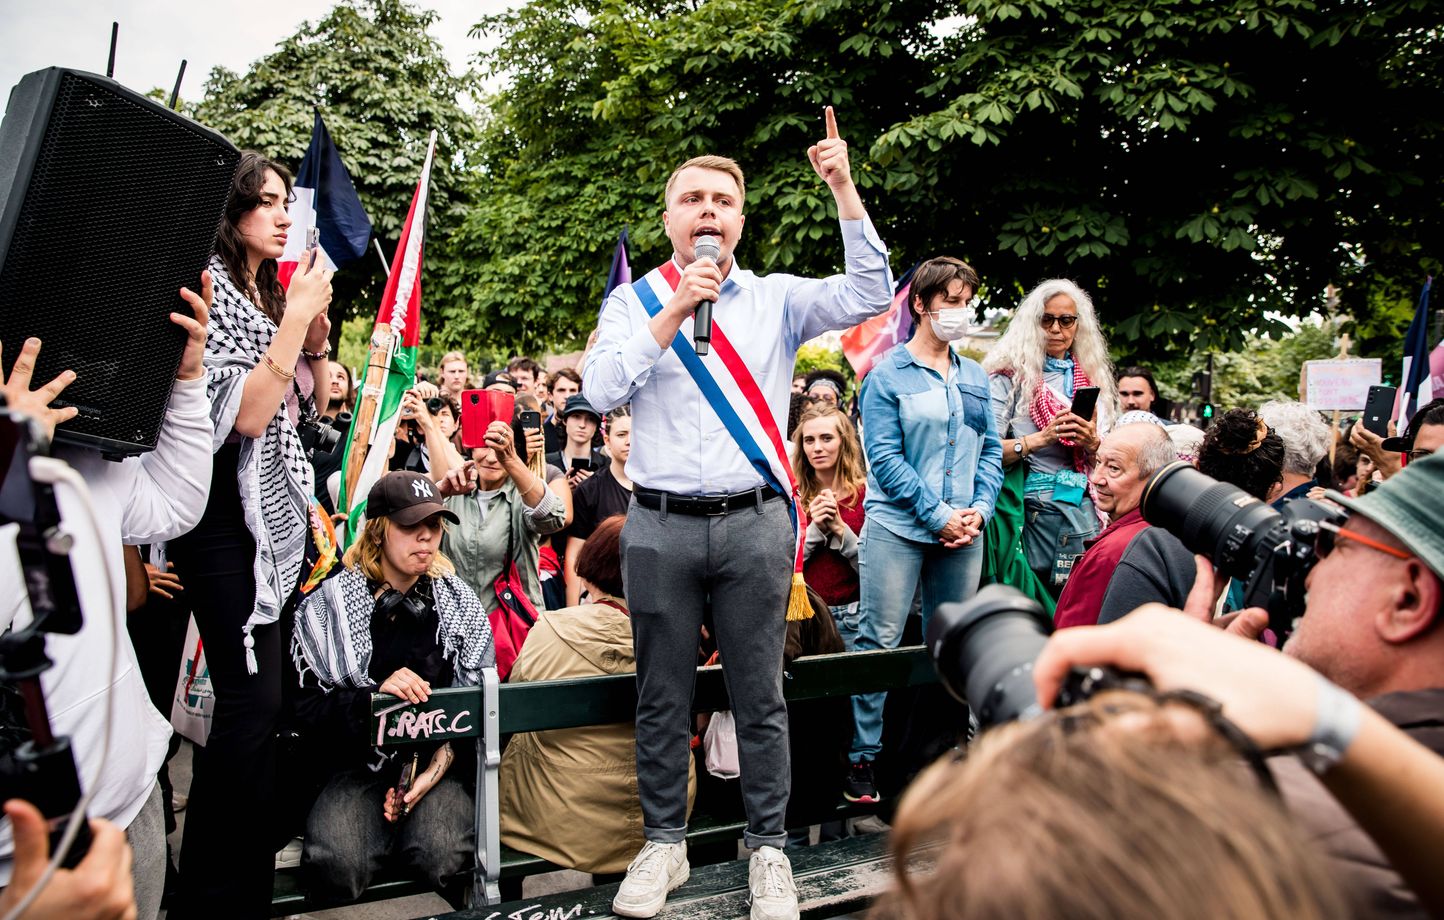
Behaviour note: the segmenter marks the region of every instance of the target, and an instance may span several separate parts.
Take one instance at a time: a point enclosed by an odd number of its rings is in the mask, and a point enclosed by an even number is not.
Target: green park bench
[[[424,705],[408,705],[389,695],[373,694],[372,732],[378,744],[388,746],[428,741],[475,739],[478,745],[476,788],[476,863],[471,881],[472,909],[456,914],[457,920],[509,917],[534,902],[548,905],[516,914],[523,919],[606,916],[615,884],[501,907],[500,880],[521,878],[566,868],[501,845],[498,808],[501,737],[511,734],[627,722],[635,717],[636,682],[633,674],[514,684],[499,684],[494,670],[486,670],[482,686],[436,690]],[[784,694],[789,702],[914,687],[938,680],[923,647],[814,656],[796,660],[785,673]],[[800,894],[816,890],[827,912],[804,911],[804,916],[836,916],[862,908],[875,891],[886,848],[881,835],[844,840],[791,852]],[[713,901],[719,911],[731,910],[733,898],[746,898],[745,872],[726,866],[694,868],[693,877],[668,904]],[[709,712],[729,708],[721,666],[698,668],[692,711]],[[689,849],[741,839],[744,822],[701,819],[689,824]],[[273,917],[310,909],[295,870],[279,870],[274,891]],[[431,891],[426,883],[397,875],[384,875],[373,882],[360,901],[376,901]],[[807,817],[810,824],[876,812],[878,806],[843,804],[828,813]]]

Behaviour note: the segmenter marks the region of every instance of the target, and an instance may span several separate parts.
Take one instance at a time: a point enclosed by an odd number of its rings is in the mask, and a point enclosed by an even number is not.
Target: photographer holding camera
[[[423,381],[403,394],[401,405],[401,421],[396,430],[397,447],[390,466],[391,470],[402,470],[429,474],[434,482],[441,480],[452,470],[462,465],[463,459],[441,422],[441,414],[453,411],[450,405],[435,386]]]
[[[1329,505],[1295,498],[1281,516],[1188,469],[1167,470],[1147,487],[1144,516],[1178,529],[1182,540],[1195,548],[1211,547],[1211,556],[1225,573],[1258,581],[1269,598],[1275,631],[1296,611],[1303,614],[1282,650],[1368,705],[1372,711],[1436,754],[1444,754],[1444,494],[1444,457],[1425,457],[1359,499],[1328,492]],[[1272,764],[1291,811],[1333,858],[1336,876],[1376,915],[1418,916],[1419,907],[1382,852],[1299,761],[1284,757]],[[1206,621],[1212,614],[1213,573],[1200,561],[1198,583],[1184,611]],[[1315,772],[1325,773],[1343,750],[1327,724],[1315,731],[1323,755],[1310,761]],[[1260,610],[1247,610],[1229,630],[1256,637],[1267,621]],[[1211,484],[1202,490],[1187,481],[1194,478]],[[1227,686],[1202,688],[1224,694]],[[1178,471],[1177,483],[1162,481]],[[1069,647],[1089,640],[1067,639]],[[1116,663],[1137,669],[1131,660]],[[1210,506],[1215,513],[1195,513]]]
[[[127,635],[124,592],[108,593],[107,584],[125,584],[122,545],[161,542],[184,533],[200,521],[211,485],[212,428],[203,362],[212,292],[210,275],[202,272],[200,296],[183,288],[181,294],[194,310],[194,319],[173,312],[170,319],[189,334],[155,450],[117,463],[105,459],[98,451],[64,445],[54,446],[52,456],[67,463],[85,482],[91,494],[90,510],[74,487],[57,487],[55,494],[62,521],[75,543],[69,554],[84,621],[78,634],[47,636],[46,651],[54,665],[40,676],[53,733],[71,738],[81,784],[91,794],[88,813],[124,829],[135,858],[130,868],[140,918],[154,918],[159,910],[166,865],[163,811],[156,776],[165,758],[172,727],[151,703]],[[41,341],[32,338],[23,345],[1,390],[9,412],[30,418],[46,443],[58,426],[77,414],[74,408],[49,408],[76,375],[69,370],[40,388],[30,389]],[[19,864],[10,824],[0,827],[0,885],[24,884],[27,867]],[[33,615],[22,590],[0,600],[0,629],[23,630]],[[24,585],[12,537],[0,563],[0,585]],[[92,515],[100,533],[81,524]]]

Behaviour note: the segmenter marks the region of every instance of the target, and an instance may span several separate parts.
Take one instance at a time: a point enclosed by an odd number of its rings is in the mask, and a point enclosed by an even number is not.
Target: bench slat
[[[636,703],[635,675],[628,674],[501,685],[499,710],[500,730],[505,734],[629,722],[634,719]],[[790,701],[843,696],[931,683],[938,678],[923,646],[905,648],[814,656],[795,661],[785,674],[784,695]],[[373,694],[372,735],[383,745],[477,737],[480,732],[481,688],[438,688],[424,705],[404,705],[391,695]],[[729,708],[722,667],[698,668],[693,711],[706,712]]]

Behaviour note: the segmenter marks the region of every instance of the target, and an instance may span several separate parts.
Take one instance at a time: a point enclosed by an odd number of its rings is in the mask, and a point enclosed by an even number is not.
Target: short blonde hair
[[[386,580],[381,568],[382,547],[392,522],[386,517],[368,518],[361,535],[347,550],[344,557],[344,564],[349,568],[357,568],[369,581],[378,582]],[[438,550],[434,553],[426,574],[435,579],[455,574],[455,566]],[[446,526],[443,521],[443,533]]]
[[[444,355],[439,364],[439,368],[444,369],[446,365],[454,361],[460,361],[467,365],[469,371],[469,362],[465,355],[460,351],[450,351]]]
[[[677,178],[684,170],[694,167],[724,172],[734,179],[738,187],[739,203],[745,201],[745,180],[743,172],[739,164],[731,158],[712,155],[705,155],[690,159],[679,166],[671,173],[664,191],[664,206],[669,204]]]

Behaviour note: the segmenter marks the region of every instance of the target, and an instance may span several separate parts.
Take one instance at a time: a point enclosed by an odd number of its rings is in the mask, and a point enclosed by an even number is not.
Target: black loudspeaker
[[[184,331],[168,319],[171,312],[192,313],[178,293],[183,285],[199,292],[199,278],[211,252],[240,152],[224,137],[102,76],[52,67],[26,75],[12,90],[0,132],[0,360],[7,376],[26,337],[40,337],[42,346],[32,386],[47,382],[67,368],[78,375],[55,405],[78,407],[79,415],[58,428],[55,438],[123,457],[155,448],[185,341]]]

